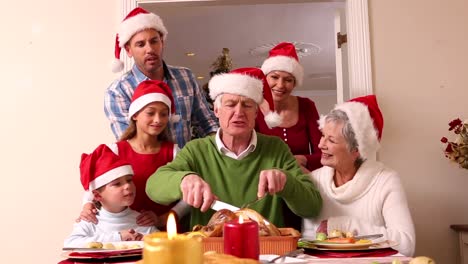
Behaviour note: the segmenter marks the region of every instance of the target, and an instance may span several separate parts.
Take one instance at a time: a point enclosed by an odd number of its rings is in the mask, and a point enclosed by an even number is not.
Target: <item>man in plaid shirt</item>
[[[173,93],[176,112],[181,117],[180,121],[169,124],[169,130],[173,140],[181,149],[192,137],[192,126],[198,127],[203,136],[216,132],[218,128],[218,120],[210,109],[202,91],[199,87],[192,72],[187,68],[167,65],[162,58],[167,31],[160,17],[141,8],[137,7],[128,14],[121,24],[116,37],[115,52],[116,59],[113,68],[114,73],[123,70],[123,64],[120,60],[120,52],[123,47],[129,56],[133,58],[135,63],[131,70],[112,83],[105,93],[104,107],[105,113],[111,124],[112,131],[118,140],[128,126],[128,111],[133,93],[139,83],[148,79],[164,81],[168,84]]]

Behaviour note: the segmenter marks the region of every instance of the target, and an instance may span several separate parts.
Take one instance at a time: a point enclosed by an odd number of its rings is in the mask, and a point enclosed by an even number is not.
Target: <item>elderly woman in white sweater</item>
[[[321,163],[325,166],[310,173],[311,179],[319,189],[323,200],[323,208],[318,218],[304,219],[303,224],[303,237],[315,240],[316,233],[321,232],[327,233],[336,229],[360,235],[382,233],[386,239],[400,243],[394,248],[406,256],[413,256],[415,247],[415,236],[414,227],[403,188],[398,173],[388,168],[380,162],[376,161],[376,153],[378,149],[383,126],[383,118],[374,95],[354,99],[338,105],[328,114],[320,120],[322,135],[319,146],[322,152]]]

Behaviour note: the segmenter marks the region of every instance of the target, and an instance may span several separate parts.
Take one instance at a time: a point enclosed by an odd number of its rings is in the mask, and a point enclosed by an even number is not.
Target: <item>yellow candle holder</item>
[[[162,264],[203,264],[203,257],[202,242],[201,238],[195,237],[190,238],[183,235],[178,235],[169,240],[168,235],[166,232],[155,232],[144,237],[143,264],[155,264],[153,263]]]

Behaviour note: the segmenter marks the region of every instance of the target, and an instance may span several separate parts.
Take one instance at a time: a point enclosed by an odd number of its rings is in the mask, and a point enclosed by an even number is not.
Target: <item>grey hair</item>
[[[348,151],[359,150],[359,146],[355,136],[355,133],[352,127],[348,117],[344,111],[336,109],[331,110],[326,116],[325,119],[325,123],[331,122],[336,123],[342,123],[343,127],[341,132],[347,144]],[[359,168],[361,164],[365,161],[360,155],[356,160],[354,164],[356,168]]]
[[[221,106],[223,94],[221,94],[217,96],[214,101],[214,105],[218,108],[222,107]]]

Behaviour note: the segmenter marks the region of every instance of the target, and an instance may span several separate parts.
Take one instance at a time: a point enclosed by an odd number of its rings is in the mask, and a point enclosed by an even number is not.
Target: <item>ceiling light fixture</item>
[[[320,53],[321,51],[321,47],[313,43],[298,42],[294,41],[290,41],[291,43],[295,45],[298,57],[303,57],[311,55],[316,55]],[[278,44],[281,42],[274,42],[276,43],[271,43],[263,45],[250,49],[249,53],[254,56],[265,57],[267,57],[270,50]]]
[[[195,53],[193,52],[188,52],[184,54],[187,55],[185,56],[191,57],[195,56]]]
[[[204,79],[204,76],[198,76],[196,77],[199,81],[200,80]]]

